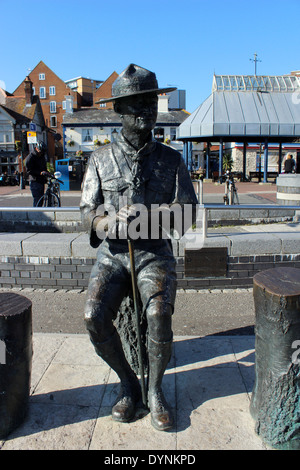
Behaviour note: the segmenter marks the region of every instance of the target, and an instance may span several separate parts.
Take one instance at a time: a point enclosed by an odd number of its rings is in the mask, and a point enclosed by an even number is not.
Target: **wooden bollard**
[[[4,438],[22,423],[27,413],[29,400],[32,357],[32,303],[26,297],[12,293],[0,293],[0,439]]]
[[[253,291],[256,321],[255,330],[255,382],[251,399],[250,412],[255,421],[255,430],[264,442],[273,448],[284,450],[300,450],[300,269],[283,267],[267,270],[256,274],[253,279]]]

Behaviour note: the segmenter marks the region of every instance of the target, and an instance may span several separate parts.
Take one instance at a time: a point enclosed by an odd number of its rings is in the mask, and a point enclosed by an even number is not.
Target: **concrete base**
[[[300,174],[280,174],[276,180],[277,188],[277,198],[278,204],[283,205],[300,205]]]

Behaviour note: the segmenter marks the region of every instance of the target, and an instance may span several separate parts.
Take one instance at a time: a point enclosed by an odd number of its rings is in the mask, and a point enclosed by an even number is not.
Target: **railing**
[[[39,212],[37,211],[44,212],[77,212],[80,210],[79,207],[74,206],[54,207],[13,207],[1,207],[0,205],[0,213],[1,211],[10,212]]]
[[[208,224],[207,211],[210,210],[251,210],[273,209],[278,210],[291,210],[300,211],[300,206],[284,205],[269,204],[253,205],[241,204],[235,205],[213,204],[198,204],[199,211],[202,210],[202,230],[203,240],[207,239],[207,228]]]

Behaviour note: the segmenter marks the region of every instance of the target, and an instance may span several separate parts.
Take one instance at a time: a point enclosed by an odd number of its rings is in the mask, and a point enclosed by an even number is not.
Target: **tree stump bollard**
[[[250,405],[250,412],[255,421],[255,430],[265,443],[275,449],[288,450],[300,450],[300,444],[300,290],[300,269],[292,268],[276,268],[257,273],[253,279],[253,292],[256,318],[255,335],[255,382]]]
[[[0,439],[3,439],[23,422],[27,412],[29,399],[32,357],[32,305],[31,301],[21,295],[9,293],[1,293],[0,296]]]

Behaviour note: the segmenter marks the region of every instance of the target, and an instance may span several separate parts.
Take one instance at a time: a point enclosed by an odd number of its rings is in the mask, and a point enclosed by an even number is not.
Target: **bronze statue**
[[[90,235],[91,246],[98,247],[97,261],[93,267],[89,283],[85,315],[86,326],[96,351],[119,376],[121,385],[117,401],[112,410],[112,418],[125,423],[134,417],[136,406],[141,397],[140,383],[125,353],[115,322],[123,300],[128,294],[131,284],[131,269],[128,244],[128,232],[130,224],[136,229],[134,235],[135,278],[147,327],[145,339],[148,363],[148,406],[150,410],[152,425],[159,430],[167,430],[173,427],[172,414],[161,389],[162,379],[171,355],[173,336],[171,322],[177,286],[174,258],[170,239],[166,232],[162,219],[167,213],[170,224],[168,232],[176,231],[181,235],[195,220],[197,200],[188,171],[179,152],[154,140],[152,134],[157,118],[158,94],[173,90],[169,88],[159,89],[155,74],[131,63],[118,77],[112,86],[112,98],[103,101],[113,101],[115,110],[120,116],[122,128],[116,141],[97,150],[91,155],[84,180],[80,207],[84,224]],[[185,207],[192,208],[186,211],[189,216],[181,217]],[[180,208],[180,214],[171,208]],[[137,223],[138,217],[146,223]]]

